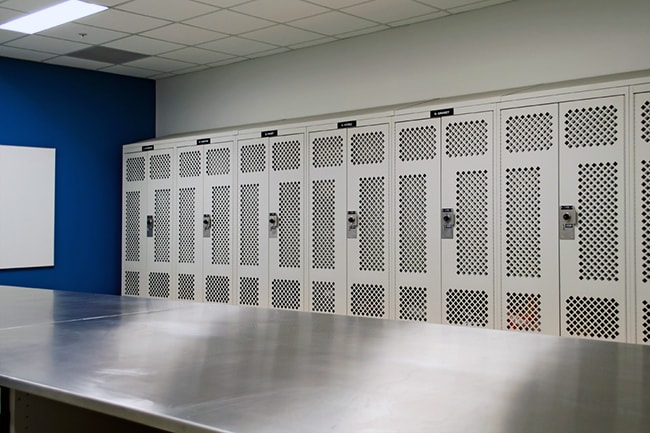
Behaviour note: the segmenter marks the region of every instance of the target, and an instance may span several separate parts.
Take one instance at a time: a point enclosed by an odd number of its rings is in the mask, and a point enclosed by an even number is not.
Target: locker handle
[[[212,221],[211,215],[209,214],[204,214],[203,219],[203,237],[208,239],[211,235]]]
[[[278,232],[279,218],[277,213],[271,213],[270,212],[268,222],[269,220],[269,238],[277,238],[278,234]]]
[[[154,225],[154,216],[152,215],[147,215],[146,219],[147,233],[147,237],[153,237]]]
[[[356,211],[347,211],[347,239],[353,239],[357,238],[357,232],[359,224],[359,219],[358,215]]]

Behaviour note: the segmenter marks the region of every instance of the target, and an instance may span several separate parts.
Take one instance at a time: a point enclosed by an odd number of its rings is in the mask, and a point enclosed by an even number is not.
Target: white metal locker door
[[[264,138],[238,140],[238,159],[239,163],[238,184],[238,231],[237,248],[238,252],[237,269],[237,300],[239,304],[255,306],[268,307],[268,166],[268,139]]]
[[[308,259],[308,311],[345,315],[347,311],[347,271],[346,230],[347,184],[345,156],[347,135],[344,129],[309,133],[309,170]]]
[[[440,118],[414,121],[400,122],[396,124],[395,138],[396,148],[396,165],[394,222],[396,220],[397,253],[394,257],[396,274],[396,317],[401,320],[421,321],[437,323],[441,323],[440,256],[440,146],[441,126]]]
[[[558,202],[558,104],[552,104],[505,110],[501,111],[501,212],[501,305],[501,329],[559,335],[559,286],[558,267],[559,255],[557,214]]]
[[[560,206],[574,206],[578,217],[575,226],[575,240],[560,240],[560,272],[562,335],[618,341],[626,341],[625,245],[624,142],[625,113],[624,96],[560,103],[561,130],[560,149]],[[568,212],[561,211],[562,217]]]
[[[123,154],[123,171],[124,175],[123,184],[124,195],[123,200],[123,241],[122,264],[123,273],[122,282],[122,294],[132,296],[146,296],[147,246],[146,230],[147,190],[146,153]]]
[[[389,215],[388,211],[389,191],[389,163],[388,154],[389,128],[386,124],[348,129],[348,228],[347,232],[348,262],[348,315],[382,318],[390,318],[389,249]]]
[[[174,252],[175,258],[175,272],[178,289],[177,293],[178,299],[198,301],[203,301],[203,247],[202,243],[203,181],[202,173],[203,157],[203,149],[199,146],[180,147],[176,149],[177,160],[175,205],[176,209],[175,215],[176,225],[175,235],[176,239]]]
[[[173,222],[173,191],[172,168],[174,151],[168,150],[152,151],[147,153],[148,171],[149,176],[148,187],[147,233],[148,277],[147,286],[149,296],[163,298],[175,298],[176,294],[172,262]]]
[[[271,162],[269,188],[269,253],[270,306],[274,308],[294,310],[303,310],[305,301],[304,288],[304,200],[304,134],[293,134],[269,139]]]
[[[443,139],[442,178],[442,208],[453,209],[455,224],[453,230],[453,239],[441,239],[442,270],[443,323],[468,326],[494,328],[494,295],[493,284],[494,272],[493,257],[494,253],[493,192],[493,112],[485,112],[445,117],[442,122]]]
[[[205,148],[204,194],[203,212],[204,216],[203,249],[204,265],[203,269],[204,279],[204,298],[205,302],[226,303],[234,303],[233,282],[233,263],[234,249],[233,245],[234,219],[234,199],[235,195],[234,182],[234,162],[233,141],[211,144]]]
[[[650,92],[636,94],[634,103],[635,111],[634,117],[635,129],[635,195],[636,221],[635,225],[636,273],[636,342],[644,344],[650,344],[650,215]]]

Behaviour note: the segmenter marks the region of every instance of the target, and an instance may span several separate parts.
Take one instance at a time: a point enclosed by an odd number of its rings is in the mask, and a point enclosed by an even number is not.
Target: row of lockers
[[[146,296],[492,328],[643,343],[650,343],[650,304],[648,244],[647,187],[650,97],[641,87],[622,87],[611,89],[445,109],[439,107],[388,116],[317,122],[313,124],[216,134],[208,139],[171,141],[124,147],[123,295]]]

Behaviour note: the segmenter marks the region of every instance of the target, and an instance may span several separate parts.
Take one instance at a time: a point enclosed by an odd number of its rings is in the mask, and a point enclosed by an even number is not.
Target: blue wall
[[[0,285],[10,285],[115,294],[120,294],[121,238],[121,200],[122,144],[155,137],[155,81],[84,70],[4,58],[0,58],[0,144],[56,148],[55,225],[55,266],[51,268],[12,270],[0,270]]]

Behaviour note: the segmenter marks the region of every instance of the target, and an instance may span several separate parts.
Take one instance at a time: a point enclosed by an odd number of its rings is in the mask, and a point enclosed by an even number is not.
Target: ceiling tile
[[[129,36],[129,37],[121,39],[105,44],[107,47],[119,49],[143,54],[154,55],[183,48],[183,45],[173,43],[156,39],[139,36]]]
[[[299,49],[331,42],[336,41],[337,39],[330,37],[327,37],[323,38],[312,41],[302,43],[293,45],[290,46],[291,49]]]
[[[481,1],[463,6],[452,8],[449,11],[452,13],[459,13],[482,8],[499,4],[508,2],[512,0],[484,0],[486,1]]]
[[[322,35],[296,28],[283,25],[278,25],[244,34],[244,37],[262,42],[266,42],[281,46],[287,46],[297,44],[322,38]]]
[[[2,43],[19,38],[24,36],[24,34],[22,33],[4,30],[0,30],[0,43]]]
[[[138,33],[168,24],[168,22],[158,19],[116,10],[110,9],[77,21],[79,23],[130,33]]]
[[[390,29],[390,27],[386,25],[375,25],[377,26],[370,27],[363,29],[350,32],[343,33],[335,35],[336,38],[344,39],[362,35],[370,33],[374,33],[385,30]]]
[[[466,5],[473,3],[478,3],[476,2],[480,0],[418,0],[419,2],[441,9],[446,10]]]
[[[120,65],[115,65],[103,69],[100,71],[105,72],[131,76],[143,78],[148,78],[154,76],[160,72],[150,70]]]
[[[186,21],[186,23],[211,30],[234,35],[248,32],[273,25],[273,23],[269,21],[226,10],[222,10],[214,13],[199,17]]]
[[[52,37],[90,44],[101,44],[127,36],[127,33],[117,32],[96,27],[92,27],[74,23],[68,23],[39,33],[40,35]],[[85,34],[85,36],[81,38],[80,34]]]
[[[330,11],[328,9],[299,0],[254,0],[239,6],[232,9],[239,12],[258,17],[278,22],[286,22]]]
[[[188,45],[194,45],[203,43],[226,37],[229,36],[228,35],[200,28],[178,23],[175,23],[170,25],[152,30],[142,33],[143,36],[147,36],[159,39],[172,41]]]
[[[223,66],[223,65],[235,63],[244,61],[248,60],[247,58],[243,57],[233,57],[233,58],[210,64],[207,66],[214,67]]]
[[[6,45],[14,47],[57,54],[64,54],[89,47],[91,45],[84,44],[36,35],[30,35],[7,43]]]
[[[24,15],[22,13],[1,7],[0,8],[0,23],[4,24],[5,23]]]
[[[66,56],[60,56],[44,61],[48,63],[64,66],[87,69],[91,69],[95,70],[106,67],[112,65],[109,63],[101,62],[90,60]]]
[[[219,7],[226,8],[238,5],[249,1],[251,0],[195,0],[195,1],[206,4]]]
[[[195,66],[195,64],[170,59],[166,59],[158,57],[150,57],[138,60],[125,64],[128,66],[139,67],[160,72],[171,72]]]
[[[188,0],[136,0],[118,6],[117,9],[138,13],[145,15],[172,21],[182,21],[194,17],[210,13],[218,10],[216,7]]]
[[[251,58],[255,58],[268,56],[278,54],[289,51],[291,51],[287,48],[277,48],[272,50],[260,52],[248,55],[247,57]]]
[[[229,54],[236,56],[246,56],[250,54],[277,48],[275,46],[238,37],[231,37],[222,39],[201,45],[202,48],[204,48]]]
[[[388,23],[411,18],[431,13],[437,11],[437,9],[409,0],[376,0],[369,2],[343,9],[343,12],[358,16],[381,23]]]
[[[367,0],[308,0],[312,3],[315,3],[331,9],[338,9],[366,2]]]
[[[7,8],[29,13],[44,9],[53,5],[61,2],[63,0],[6,0],[2,5],[3,8]]]
[[[178,60],[204,64],[214,63],[215,62],[228,59],[232,57],[231,55],[194,47],[189,47],[179,50],[170,52],[161,56],[163,57]]]
[[[402,26],[403,25],[407,25],[430,20],[441,18],[449,15],[451,13],[444,11],[439,11],[434,13],[420,16],[408,19],[395,22],[391,22],[389,25],[392,27]]]
[[[53,56],[52,54],[34,51],[16,48],[5,46],[0,45],[0,56],[20,59],[34,61],[42,61],[49,58]]]
[[[91,0],[91,2],[97,4],[106,6],[111,7],[126,3],[131,0]]]
[[[297,27],[328,35],[334,35],[359,30],[376,25],[376,23],[338,12],[331,12],[315,16],[292,22],[291,25]]]

